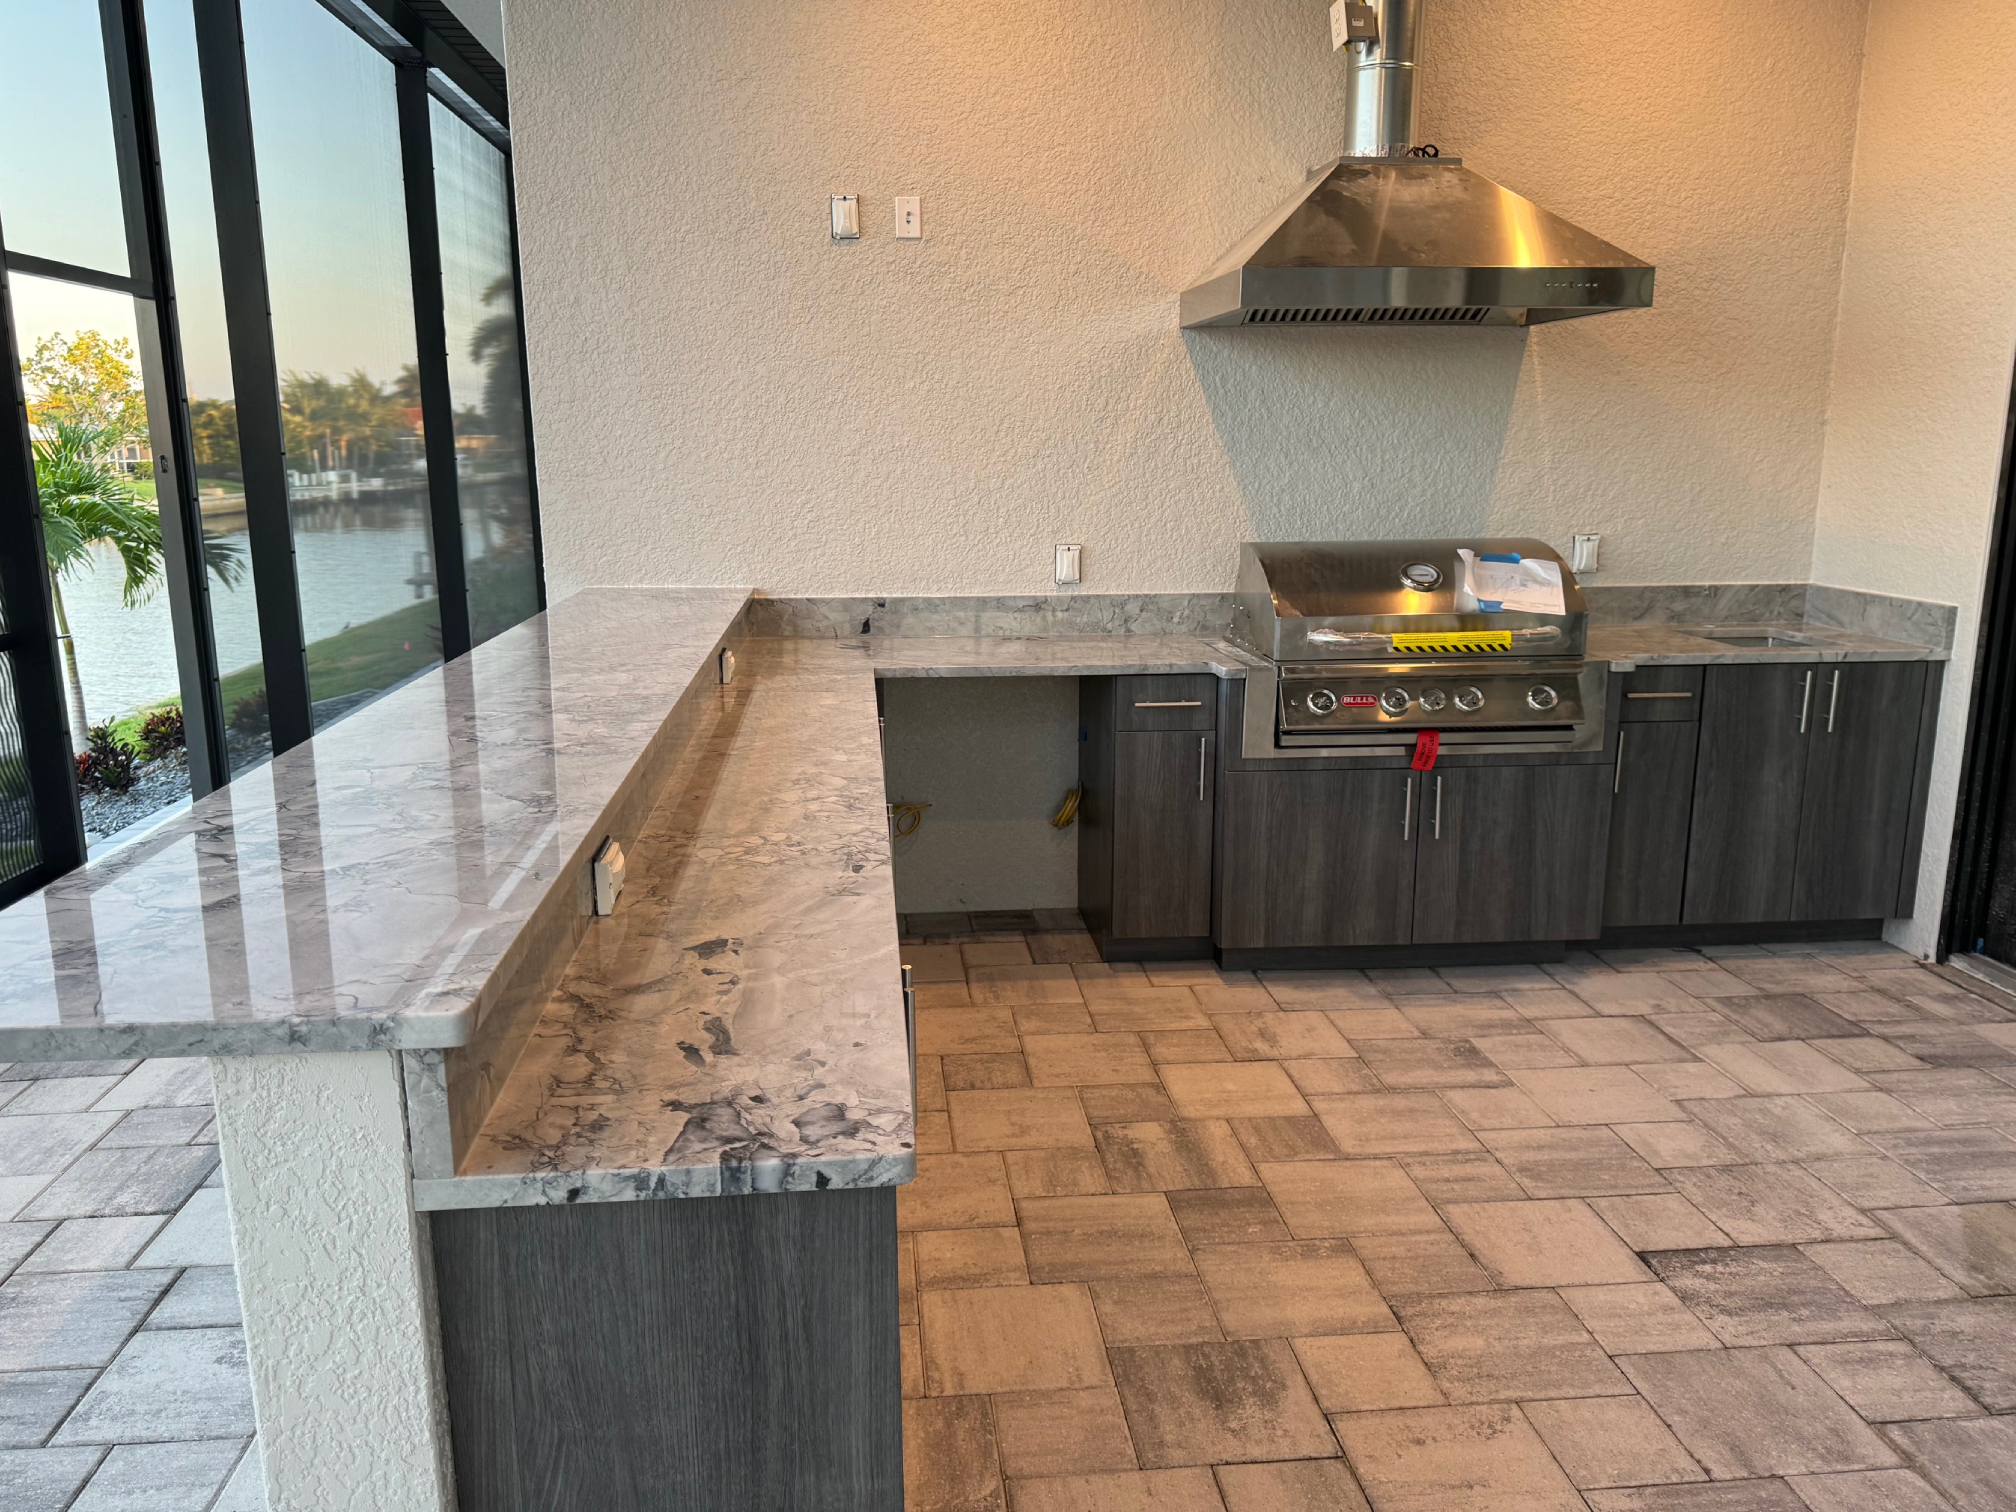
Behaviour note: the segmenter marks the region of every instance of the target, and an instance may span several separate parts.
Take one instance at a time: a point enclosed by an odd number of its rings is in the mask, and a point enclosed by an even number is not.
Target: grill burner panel
[[[1527,667],[1509,673],[1503,664],[1438,663],[1432,666],[1369,668],[1342,666],[1313,672],[1305,668],[1287,669],[1279,679],[1277,719],[1284,734],[1401,731],[1557,727],[1565,730],[1580,722],[1583,712],[1576,665]]]

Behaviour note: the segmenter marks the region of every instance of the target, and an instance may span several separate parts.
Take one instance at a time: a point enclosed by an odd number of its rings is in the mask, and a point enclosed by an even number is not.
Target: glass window
[[[98,0],[0,0],[0,181],[0,224],[11,251],[124,275],[130,271]]]
[[[417,358],[393,65],[312,0],[245,0],[243,21],[276,356],[281,375],[290,511],[315,728],[319,728],[440,661],[441,643],[416,365]]]
[[[533,547],[533,507],[529,474],[514,270],[511,253],[509,176],[505,156],[436,99],[430,106],[450,383],[472,639],[479,644],[538,611],[538,568]]]
[[[144,384],[138,356],[140,319],[153,319],[151,306],[130,297],[67,282],[17,275],[10,282],[35,462],[69,732],[78,767],[87,840],[94,845],[188,795],[191,786],[183,735],[181,686],[170,616]],[[243,569],[243,553],[221,543],[210,552],[212,579],[233,581]]]
[[[13,879],[32,868],[39,858],[33,803],[14,679],[12,652],[0,651],[0,883]]]
[[[271,757],[265,682],[248,534],[236,410],[192,6],[185,0],[167,0],[148,8],[148,43],[168,233],[173,258],[179,328],[202,532],[208,551],[235,556],[244,569],[227,580],[211,573],[208,593],[231,772],[238,773]]]

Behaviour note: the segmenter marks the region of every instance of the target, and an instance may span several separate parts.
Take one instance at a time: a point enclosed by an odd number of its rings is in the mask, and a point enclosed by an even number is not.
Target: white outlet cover
[[[834,195],[829,197],[830,237],[835,241],[860,239],[859,197],[855,195]]]

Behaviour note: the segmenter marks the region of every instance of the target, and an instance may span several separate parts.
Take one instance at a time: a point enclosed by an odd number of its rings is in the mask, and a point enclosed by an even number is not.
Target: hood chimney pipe
[[[1404,158],[1415,144],[1416,108],[1415,83],[1422,0],[1368,0],[1378,14],[1378,40],[1349,43],[1352,56],[1346,75],[1346,157],[1377,158]]]

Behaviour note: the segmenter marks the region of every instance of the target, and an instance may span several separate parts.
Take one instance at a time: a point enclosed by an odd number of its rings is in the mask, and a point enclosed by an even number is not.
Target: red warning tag
[[[1413,770],[1420,772],[1432,771],[1439,754],[1440,732],[1432,730],[1418,732],[1411,764]]]

